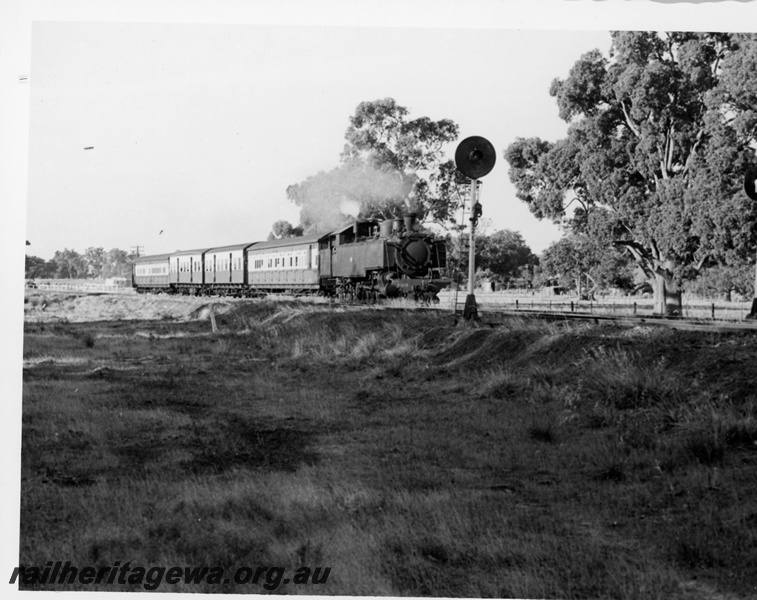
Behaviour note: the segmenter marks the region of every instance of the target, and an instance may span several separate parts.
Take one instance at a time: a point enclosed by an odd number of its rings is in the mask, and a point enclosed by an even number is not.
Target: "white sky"
[[[349,117],[361,101],[390,97],[411,110],[411,117],[449,118],[459,124],[462,138],[482,134],[498,148],[498,163],[484,182],[482,202],[492,227],[519,230],[537,253],[559,236],[555,226],[536,220],[515,196],[501,151],[518,136],[537,135],[554,140],[566,133],[548,89],[554,76],[564,77],[581,54],[594,48],[609,49],[609,32],[523,31],[495,29],[351,27],[200,24],[41,22],[33,25],[30,85],[29,173],[27,223],[28,253],[49,259],[56,250],[143,246],[146,254],[265,239],[275,221],[282,218],[298,224],[298,208],[286,198],[286,187],[337,165]],[[455,143],[449,147],[449,158],[454,157]]]
[[[5,0],[0,6],[0,194],[4,208],[0,222],[0,246],[11,285],[3,296],[0,335],[14,360],[3,361],[4,421],[3,505],[1,570],[9,574],[17,558],[21,375],[23,251],[25,238],[31,242],[26,252],[47,259],[65,246],[83,252],[88,246],[129,249],[137,244],[150,253],[265,239],[273,222],[281,217],[297,223],[298,209],[285,198],[286,187],[337,165],[348,119],[359,102],[390,96],[411,110],[410,117],[450,118],[460,125],[461,138],[482,134],[497,148],[498,164],[485,178],[481,201],[493,227],[519,230],[536,253],[559,236],[555,226],[538,222],[515,197],[501,151],[519,135],[557,139],[566,133],[548,89],[551,79],[564,76],[584,51],[608,48],[610,29],[737,30],[754,23],[754,3],[669,3],[617,0],[288,0]]]

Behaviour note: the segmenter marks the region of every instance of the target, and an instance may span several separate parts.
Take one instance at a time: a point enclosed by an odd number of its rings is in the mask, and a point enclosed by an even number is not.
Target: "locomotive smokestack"
[[[380,230],[380,238],[390,238],[392,230],[393,222],[392,220],[385,220],[379,224]]]
[[[403,216],[405,229],[407,233],[409,233],[414,230],[416,222],[416,213],[409,213]]]

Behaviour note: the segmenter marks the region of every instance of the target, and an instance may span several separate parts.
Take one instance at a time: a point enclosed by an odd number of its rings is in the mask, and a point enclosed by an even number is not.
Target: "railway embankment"
[[[754,373],[757,333],[718,333],[507,317],[496,328],[454,326],[449,312],[380,306],[328,306],[290,301],[230,301],[216,313],[215,333],[206,320],[208,299],[158,299],[182,305],[128,305],[152,318],[94,319],[95,309],[70,300],[84,318],[48,322],[29,316],[25,325],[21,508],[21,563],[35,565],[60,556],[79,564],[175,564],[221,566],[230,571],[247,564],[331,567],[328,594],[494,597],[749,598],[757,584],[757,400]],[[170,588],[174,591],[260,593],[259,585],[227,583]]]

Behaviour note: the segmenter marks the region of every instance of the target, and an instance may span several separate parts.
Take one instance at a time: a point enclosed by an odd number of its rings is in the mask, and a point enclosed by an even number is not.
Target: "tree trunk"
[[[757,319],[757,263],[756,261],[755,274],[754,295],[751,309],[749,313],[746,318],[752,320]]]
[[[682,316],[682,301],[680,288],[659,274],[655,274],[654,287],[654,314],[662,316]]]

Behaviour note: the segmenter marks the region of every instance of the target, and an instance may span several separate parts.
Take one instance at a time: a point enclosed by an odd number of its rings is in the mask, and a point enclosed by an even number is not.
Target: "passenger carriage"
[[[182,251],[171,254],[169,262],[169,283],[172,291],[192,295],[202,293],[204,284],[204,271],[203,258],[208,249]]]
[[[140,293],[149,292],[164,292],[169,290],[169,254],[168,254],[141,257],[137,257],[132,260],[132,284]]]
[[[318,236],[296,237],[257,243],[247,248],[247,283],[251,291],[294,292],[313,292],[319,290],[319,269]]]
[[[248,243],[212,248],[206,251],[204,257],[205,288],[209,293],[241,295],[247,293],[247,249],[254,244],[249,242]]]

